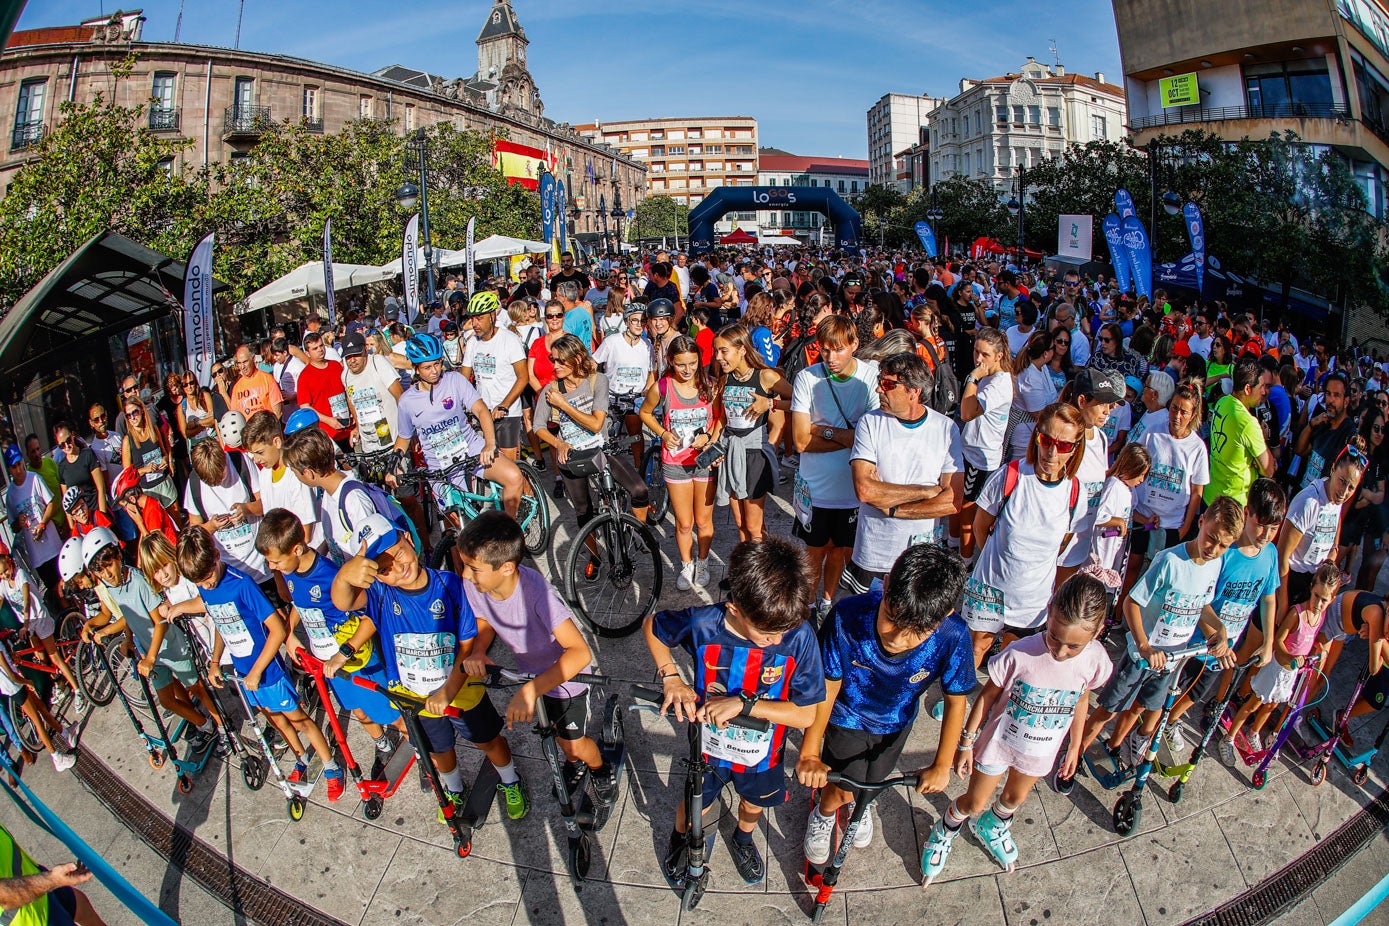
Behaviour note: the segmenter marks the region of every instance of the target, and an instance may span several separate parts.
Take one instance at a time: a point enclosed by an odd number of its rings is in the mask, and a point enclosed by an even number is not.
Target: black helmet
[[[450,307],[467,302],[468,298],[467,294],[460,290],[453,290],[448,296],[448,304]]]
[[[649,319],[660,318],[670,318],[674,316],[675,312],[673,303],[669,299],[663,298],[658,298],[651,301],[648,305],[646,310],[646,314]]]

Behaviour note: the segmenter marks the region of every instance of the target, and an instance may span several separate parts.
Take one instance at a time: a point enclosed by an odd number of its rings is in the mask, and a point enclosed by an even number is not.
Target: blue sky
[[[749,115],[758,118],[760,143],[807,155],[866,157],[866,111],[885,91],[954,95],[961,77],[988,77],[1016,70],[1029,54],[1050,64],[1052,38],[1068,72],[1102,72],[1114,83],[1121,73],[1112,8],[1109,0],[1079,0],[1063,5],[997,0],[948,3],[937,0],[761,0],[700,0],[687,6],[649,0],[511,0],[530,41],[528,60],[550,117],[573,123],[654,116]],[[246,0],[240,43],[242,48],[293,55],[365,71],[397,62],[447,76],[468,76],[476,71],[475,40],[492,0]],[[185,0],[181,41],[232,46],[237,25],[237,0]],[[112,0],[29,0],[17,28],[72,24],[119,6]],[[146,40],[172,41],[180,0],[144,0]]]

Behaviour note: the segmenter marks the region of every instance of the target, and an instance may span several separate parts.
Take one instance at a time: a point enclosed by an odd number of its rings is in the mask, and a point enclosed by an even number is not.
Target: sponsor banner
[[[197,243],[191,252],[187,262],[183,303],[184,313],[184,332],[187,355],[187,368],[195,374],[200,384],[206,388],[211,388],[211,370],[215,355],[213,334],[214,316],[212,266],[215,234],[209,233]]]

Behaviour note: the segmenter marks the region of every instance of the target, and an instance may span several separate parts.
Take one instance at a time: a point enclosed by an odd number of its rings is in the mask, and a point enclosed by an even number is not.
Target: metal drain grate
[[[1261,926],[1302,900],[1368,843],[1389,824],[1389,790],[1384,792],[1311,850],[1243,894],[1202,915],[1187,921],[1183,926]]]
[[[338,920],[306,906],[292,896],[266,883],[232,864],[221,854],[172,821],[122,782],[105,765],[85,751],[80,751],[75,771],[82,784],[128,828],[164,859],[182,859],[181,870],[230,909],[253,922],[267,926],[348,926]]]

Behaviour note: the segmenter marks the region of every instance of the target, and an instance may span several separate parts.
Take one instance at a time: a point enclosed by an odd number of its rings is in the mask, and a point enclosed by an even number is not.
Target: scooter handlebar
[[[523,683],[533,680],[536,676],[532,674],[520,672],[496,665],[488,665],[486,669],[486,684],[494,684],[503,679]],[[567,681],[596,686],[604,686],[611,685],[616,680],[610,676],[594,673],[579,673]]]
[[[424,708],[425,699],[410,692],[405,692],[388,688],[371,679],[365,678],[359,674],[355,674],[351,676],[352,683],[381,695],[391,701],[398,709],[403,708],[418,712]],[[462,711],[458,708],[451,705],[444,710],[444,715],[454,717],[462,715]]]
[[[1209,649],[1205,643],[1198,645],[1185,647],[1170,651],[1162,651],[1166,657],[1168,665],[1204,653]],[[1149,665],[1146,659],[1139,658],[1138,664],[1141,669],[1148,669]]]
[[[829,772],[828,777],[829,782],[862,791],[879,791],[898,786],[914,786],[917,780],[915,776],[907,775],[897,776],[880,781],[872,782],[861,781],[836,772]]]
[[[758,718],[739,716],[735,716],[728,721],[730,725],[760,732],[766,732],[774,725],[769,721]],[[664,692],[646,686],[635,684],[629,684],[629,690],[633,697],[651,702],[656,705],[660,705],[664,700]],[[655,709],[640,705],[635,705],[632,709]],[[674,715],[664,715],[675,721]]]

